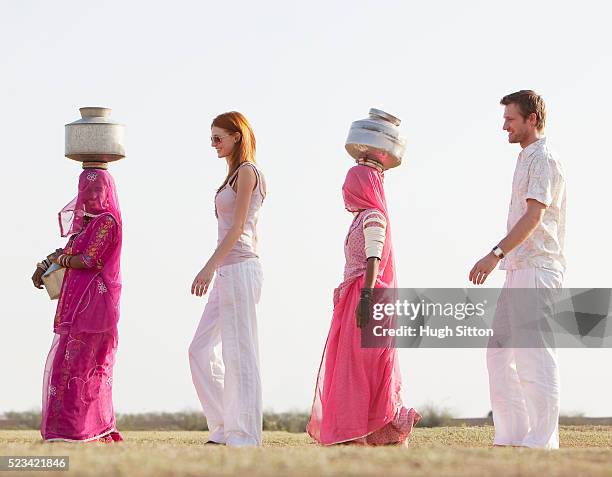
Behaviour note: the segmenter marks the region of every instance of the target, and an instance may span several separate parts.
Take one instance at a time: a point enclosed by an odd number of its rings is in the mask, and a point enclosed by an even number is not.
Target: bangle
[[[44,259],[43,261],[38,263],[37,266],[37,267],[42,269],[46,271],[51,265],[51,261],[48,259]]]
[[[361,298],[372,298],[373,294],[373,289],[369,288],[362,288],[360,294]]]
[[[47,271],[49,267],[47,266],[45,262],[40,262],[38,263],[37,263],[36,267],[44,271],[45,272]]]
[[[60,266],[64,268],[70,268],[70,262],[71,256],[66,254],[62,254],[58,257],[57,261]]]

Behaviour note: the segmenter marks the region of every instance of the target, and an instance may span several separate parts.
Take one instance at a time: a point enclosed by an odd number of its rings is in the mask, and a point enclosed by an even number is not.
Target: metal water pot
[[[350,128],[345,147],[347,151],[357,162],[374,161],[381,164],[385,170],[399,166],[405,151],[405,139],[401,137],[399,131],[400,119],[381,110],[370,108],[369,113],[369,118],[353,122]]]
[[[119,160],[125,157],[124,136],[124,126],[114,121],[110,117],[111,109],[100,107],[84,107],[79,109],[82,118],[74,122],[65,125],[65,156],[71,159],[82,162],[84,167],[92,163],[105,163]]]

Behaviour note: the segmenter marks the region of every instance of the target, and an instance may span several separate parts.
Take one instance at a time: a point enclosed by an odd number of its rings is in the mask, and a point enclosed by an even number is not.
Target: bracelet
[[[373,289],[369,288],[362,288],[360,294],[361,298],[372,298],[373,294]]]
[[[37,263],[37,268],[39,268],[45,271],[47,271],[49,267],[50,267],[52,263],[49,259],[45,258],[42,262]]]
[[[70,268],[70,260],[72,257],[71,255],[63,254],[62,254],[58,257],[57,261],[60,266],[64,268]]]
[[[44,271],[45,272],[47,271],[49,267],[43,262],[38,262],[40,263],[37,263],[36,267]]]

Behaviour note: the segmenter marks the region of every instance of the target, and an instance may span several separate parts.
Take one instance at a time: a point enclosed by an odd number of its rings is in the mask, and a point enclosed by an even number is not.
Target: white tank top
[[[225,186],[215,195],[215,205],[218,222],[218,246],[231,228],[233,224],[235,205],[237,194],[232,187],[237,179],[240,168],[245,167],[252,167],[256,175],[256,184],[252,193],[246,219],[242,233],[237,241],[220,266],[230,265],[254,258],[258,258],[257,249],[257,225],[258,215],[265,196],[265,178],[254,164],[248,161],[242,163],[230,178]]]

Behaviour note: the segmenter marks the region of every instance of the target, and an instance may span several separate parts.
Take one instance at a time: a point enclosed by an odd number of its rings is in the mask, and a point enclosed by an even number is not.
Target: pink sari
[[[396,349],[392,347],[378,348],[361,348],[361,330],[356,326],[355,313],[364,281],[366,264],[362,223],[365,211],[382,213],[386,220],[386,238],[375,286],[379,288],[396,288],[391,232],[381,173],[369,167],[358,165],[349,169],[343,188],[343,195],[346,209],[357,214],[347,236],[345,246],[346,266],[344,280],[334,292],[334,307],[332,321],[318,375],[310,420],[307,429],[309,435],[322,444],[352,443],[366,445],[387,445],[404,443],[420,416],[415,410],[403,407],[401,397],[401,378]]]
[[[122,440],[116,431],[112,397],[112,373],[118,341],[117,323],[119,318],[119,302],[121,289],[120,262],[122,235],[122,223],[114,181],[106,170],[84,170],[80,176],[78,196],[59,213],[61,236],[71,236],[63,252],[70,255],[81,255],[87,269],[66,269],[54,322],[55,335],[45,368],[43,387],[43,401],[41,433],[44,440],[88,441],[95,440]],[[85,206],[96,209],[96,215],[87,217]]]

